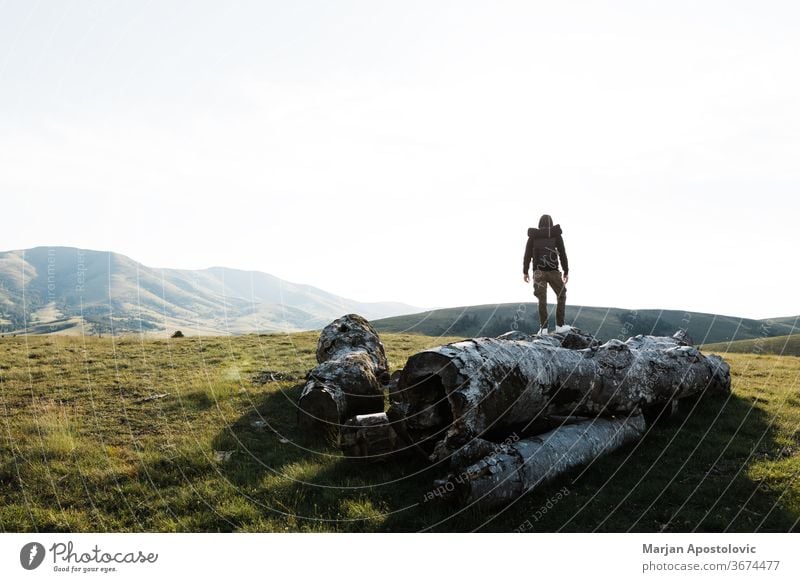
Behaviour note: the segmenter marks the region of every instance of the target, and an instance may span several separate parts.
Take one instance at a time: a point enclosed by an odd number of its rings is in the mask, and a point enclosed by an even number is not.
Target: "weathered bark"
[[[718,356],[704,356],[682,337],[637,336],[626,341],[612,340],[599,347],[580,349],[568,349],[556,346],[553,335],[528,341],[487,338],[475,338],[423,351],[410,358],[390,396],[392,403],[389,416],[397,424],[396,431],[400,436],[433,451],[432,460],[444,460],[475,437],[498,440],[515,431],[522,435],[529,434],[531,425],[544,417],[554,415],[594,417],[598,416],[627,415],[642,408],[666,407],[670,401],[707,390],[725,392],[730,390],[729,366]]]
[[[384,408],[383,385],[388,379],[388,365],[383,345],[374,329],[367,320],[358,315],[350,314],[337,319],[322,330],[317,347],[317,366],[308,373],[299,403],[298,422],[301,428],[310,432],[336,432],[346,419],[356,415],[382,412]]]
[[[399,440],[388,419],[386,413],[381,412],[367,415],[360,415],[348,420],[342,428],[339,438],[339,446],[346,456],[363,458],[369,460],[383,460],[398,448]]]
[[[535,342],[548,345],[570,349],[581,349],[600,346],[601,342],[592,336],[584,332],[578,328],[572,327],[569,331],[562,333],[553,333],[546,336],[540,336],[533,334],[528,334],[516,330],[507,332],[498,336],[497,339]]]
[[[396,381],[390,389],[391,404],[387,414],[396,432],[406,444],[414,445],[426,458],[430,453],[431,443],[442,439],[453,418],[449,405],[435,385],[430,391],[424,386],[410,386],[414,391],[413,396],[405,392],[409,387],[399,388],[399,383],[406,372],[405,368],[398,373]],[[554,347],[568,346],[572,349],[598,346],[600,342],[577,328],[572,328],[568,333],[543,336],[533,335],[518,331],[510,331],[498,336],[498,340],[509,341],[524,341],[538,345]],[[531,421],[530,425],[526,427],[528,432],[543,432],[553,427],[553,423],[546,415],[542,414]],[[500,429],[495,436],[499,439],[504,438],[505,434]],[[488,338],[477,338],[484,341]]]
[[[334,360],[351,352],[362,350],[366,352],[374,362],[376,371],[388,374],[388,365],[384,347],[377,332],[367,320],[358,314],[348,314],[334,321],[322,330],[317,344],[316,357],[318,363]]]
[[[480,441],[472,445],[476,449],[482,448],[487,454],[458,474],[451,474],[445,479],[437,482],[429,497],[453,496],[465,503],[476,502],[490,506],[502,504],[514,499],[543,483],[583,465],[641,438],[645,431],[645,422],[641,414],[625,418],[596,418],[560,427],[536,437],[521,439],[515,442],[497,447]]]

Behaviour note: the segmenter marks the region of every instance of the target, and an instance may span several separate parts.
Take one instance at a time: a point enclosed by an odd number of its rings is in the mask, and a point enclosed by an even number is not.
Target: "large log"
[[[306,381],[299,400],[298,422],[303,431],[318,433],[336,433],[343,423],[352,416],[384,411],[384,400],[383,385],[389,380],[388,365],[384,348],[377,333],[367,320],[357,314],[348,314],[334,321],[323,329],[317,344],[316,356],[319,364],[307,374]]]
[[[639,335],[626,341],[611,340],[599,347],[566,349],[545,338],[529,340],[475,338],[430,349],[411,356],[390,395],[391,405],[388,415],[400,437],[429,451],[433,461],[449,460],[452,454],[476,437],[497,441],[512,433],[529,434],[533,424],[548,416],[627,416],[633,412],[665,408],[674,400],[706,391],[728,392],[730,388],[730,369],[719,356],[705,356],[682,335],[671,338]]]
[[[450,412],[441,406],[445,403],[439,401],[426,413],[437,418],[408,418],[406,411],[408,410],[403,395],[398,396],[397,385],[405,370],[401,370],[393,375],[394,379],[389,391],[392,403],[387,412],[387,416],[393,429],[400,437],[404,444],[411,447],[426,458],[430,455],[431,442],[442,438],[451,418]],[[564,347],[570,349],[580,349],[599,346],[600,342],[590,335],[575,327],[570,327],[569,331],[542,336],[529,334],[517,330],[507,332],[497,336],[499,340],[525,341],[534,344],[555,347]],[[574,422],[565,417],[541,414],[531,421],[527,427],[527,432],[537,434],[549,430],[566,422]],[[496,431],[495,436],[498,441],[507,435],[500,431]],[[420,391],[416,396],[425,396],[424,392]],[[434,398],[436,393],[432,392],[427,395]],[[425,401],[417,401],[418,408]],[[410,426],[413,437],[408,432]]]
[[[471,446],[484,449],[489,452],[459,473],[452,473],[442,480],[437,482],[427,497],[455,497],[462,503],[478,503],[491,506],[505,503],[544,483],[641,438],[645,432],[645,422],[642,414],[624,418],[596,418],[560,427],[539,436],[517,440],[507,444],[491,447],[480,439]]]

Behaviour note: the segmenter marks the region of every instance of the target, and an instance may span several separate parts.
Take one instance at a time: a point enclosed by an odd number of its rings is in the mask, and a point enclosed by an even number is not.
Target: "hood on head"
[[[562,229],[558,223],[550,228],[536,228],[532,227],[528,229],[528,236],[536,238],[548,238],[558,236],[562,234]]]

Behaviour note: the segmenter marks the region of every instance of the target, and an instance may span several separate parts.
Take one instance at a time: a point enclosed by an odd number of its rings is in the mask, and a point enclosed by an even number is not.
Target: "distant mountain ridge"
[[[164,333],[179,329],[186,333],[211,335],[318,329],[346,313],[359,313],[371,321],[379,331],[472,337],[497,335],[511,329],[535,331],[536,304],[507,303],[425,310],[401,303],[366,303],[344,298],[312,286],[288,282],[267,273],[215,267],[199,270],[150,268],[118,253],[63,247],[38,247],[31,249],[0,252],[0,333],[40,333],[101,334],[133,332]],[[698,345],[797,334],[799,321],[797,316],[760,320],[673,310],[635,310],[567,305],[567,321],[602,339],[625,338],[638,334],[672,334],[677,328],[687,328]]]
[[[800,333],[800,323],[797,316],[760,320],[686,311],[649,309],[643,310],[567,305],[566,323],[574,325],[604,341],[615,338],[624,340],[637,334],[671,335],[679,328],[685,328],[697,344],[703,344],[780,336]],[[516,328],[529,333],[538,330],[537,310],[535,303],[507,303],[447,308],[387,318],[371,322],[378,331],[389,332],[419,333],[424,335],[473,337],[494,336]]]
[[[196,270],[150,268],[118,253],[63,247],[37,247],[31,249],[0,252],[0,329],[4,333],[81,333],[104,334],[122,332],[164,332],[177,329],[190,333],[219,334],[317,329],[346,313],[356,312],[370,319],[412,313],[422,309],[401,303],[385,302],[367,303],[341,297],[310,285],[292,283],[266,273],[218,267]]]
[[[792,335],[749,339],[715,343],[704,346],[704,350],[711,350],[724,353],[741,353],[762,354],[800,357],[800,334],[796,333]]]

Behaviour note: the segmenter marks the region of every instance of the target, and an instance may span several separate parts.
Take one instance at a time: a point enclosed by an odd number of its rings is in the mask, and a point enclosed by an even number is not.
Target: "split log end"
[[[339,428],[342,414],[345,409],[345,397],[341,390],[333,385],[322,384],[312,380],[306,385],[300,398],[298,412],[298,426],[304,434],[317,437],[334,435]]]
[[[397,451],[400,445],[400,441],[386,413],[380,412],[371,414],[358,415],[348,420],[341,430],[338,443],[345,456],[359,458],[364,460],[375,461],[385,460],[392,454]]]

